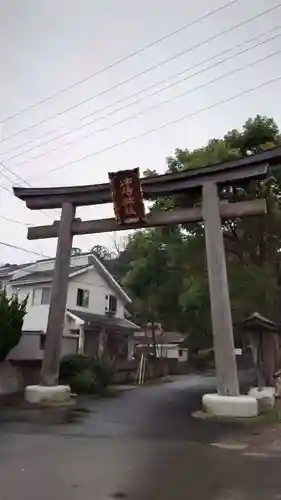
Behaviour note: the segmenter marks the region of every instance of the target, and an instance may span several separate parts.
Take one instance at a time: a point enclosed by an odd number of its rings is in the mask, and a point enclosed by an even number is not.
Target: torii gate
[[[221,203],[218,196],[218,187],[239,184],[242,180],[262,179],[266,177],[270,165],[281,164],[281,146],[258,154],[227,162],[212,165],[202,168],[140,179],[144,200],[154,200],[158,197],[180,194],[188,195],[193,189],[202,189],[202,207],[179,209],[149,214],[144,222],[121,225],[113,218],[83,221],[74,217],[76,207],[113,202],[109,183],[81,186],[46,188],[28,188],[14,187],[14,194],[26,202],[26,206],[32,210],[61,208],[61,219],[50,225],[28,228],[28,239],[36,239],[57,237],[58,240],[44,356],[41,375],[41,387],[57,387],[60,358],[60,348],[65,314],[69,268],[73,236],[77,235],[162,226],[192,222],[204,221],[212,321],[218,393],[223,396],[238,396],[239,392],[227,274],[221,219],[226,219],[264,214],[266,210],[264,199],[232,203]]]

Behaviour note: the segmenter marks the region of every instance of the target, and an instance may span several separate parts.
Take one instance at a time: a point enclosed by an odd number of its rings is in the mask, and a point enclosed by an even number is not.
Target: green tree
[[[79,255],[83,252],[82,251],[81,249],[77,247],[73,247],[71,250],[71,255],[74,256]]]
[[[8,297],[5,289],[0,292],[0,361],[4,361],[11,350],[17,345],[20,340],[22,333],[23,320],[26,313],[26,308],[28,299],[28,295],[23,301],[20,302],[16,294],[11,297]]]
[[[139,312],[143,308],[148,311],[148,302],[155,312],[157,320],[189,333],[189,342],[194,350],[199,347],[208,347],[212,341],[203,223],[185,225],[178,228],[137,233],[131,239],[124,251],[131,256],[123,270],[125,274],[124,282],[130,289],[135,300],[135,307]],[[235,322],[256,310],[276,320],[281,320],[281,261],[280,257],[281,239],[281,174],[279,168],[273,168],[267,180],[243,183],[239,186],[228,186],[221,191],[220,197],[229,201],[247,200],[264,197],[267,207],[266,216],[225,221],[223,225],[233,318]],[[177,149],[174,155],[167,159],[167,172],[175,172],[187,169],[198,168],[256,153],[273,146],[281,144],[280,132],[277,125],[272,118],[257,116],[253,119],[247,120],[241,130],[233,130],[225,134],[223,138],[210,140],[206,146],[193,151]],[[191,207],[201,202],[201,192],[196,190],[187,196],[180,196],[158,199],[150,210],[170,210],[176,207]],[[155,175],[155,172],[147,172],[146,176]],[[161,279],[164,272],[165,280]]]
[[[122,283],[131,295],[134,300],[134,316],[137,321],[144,325],[148,322],[162,322],[166,328],[174,328],[180,323],[179,310],[179,295],[181,291],[181,278],[182,268],[184,239],[179,230],[175,231],[164,231],[160,229],[139,231],[129,238],[127,250],[131,256],[126,272],[122,280]]]
[[[111,258],[111,254],[107,247],[106,247],[102,245],[94,245],[90,250],[90,252],[94,254],[99,260],[104,261],[102,260],[107,260]]]

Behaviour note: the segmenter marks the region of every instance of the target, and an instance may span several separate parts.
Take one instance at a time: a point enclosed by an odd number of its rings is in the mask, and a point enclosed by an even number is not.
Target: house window
[[[77,306],[84,307],[89,307],[89,291],[87,290],[78,288],[77,293],[77,303],[76,301]]]
[[[118,312],[117,311],[117,300],[115,296],[111,295],[109,295],[109,309],[108,307],[109,312],[114,313]]]
[[[46,334],[41,334],[40,337],[40,350],[45,350],[46,336]]]
[[[41,303],[42,305],[46,305],[50,304],[51,294],[51,288],[43,288],[42,290]]]
[[[33,295],[32,304],[35,305],[48,305],[50,304],[51,292],[51,288],[47,287],[43,288],[35,288],[33,291]]]

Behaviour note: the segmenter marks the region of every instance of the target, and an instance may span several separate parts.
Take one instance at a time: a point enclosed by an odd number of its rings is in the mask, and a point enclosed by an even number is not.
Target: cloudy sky
[[[53,212],[31,212],[11,194],[13,185],[48,186],[98,183],[107,181],[108,171],[137,167],[165,172],[165,158],[177,148],[194,148],[204,145],[210,138],[222,136],[227,130],[240,127],[247,118],[258,113],[273,116],[281,128],[280,90],[281,86],[281,7],[277,1],[269,0],[146,0],[139,2],[132,0],[30,0],[0,0],[0,55],[1,77],[0,110],[0,207],[1,241],[49,256],[55,253],[56,240],[27,241],[27,224],[47,224],[58,215]],[[0,262],[25,262],[39,257],[35,255],[0,245]],[[86,250],[97,243],[112,246],[114,234],[75,237],[74,244]],[[84,219],[112,216],[112,206],[79,208],[78,215]],[[149,44],[163,38],[159,43]]]

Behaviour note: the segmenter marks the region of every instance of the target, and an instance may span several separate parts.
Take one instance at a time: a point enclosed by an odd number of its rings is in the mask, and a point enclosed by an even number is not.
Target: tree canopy
[[[133,298],[133,312],[136,320],[144,324],[148,321],[154,320],[162,323],[165,329],[174,329],[187,334],[191,348],[208,347],[212,344],[208,282],[207,275],[203,223],[197,223],[175,228],[143,230],[135,232],[130,238],[122,254],[127,256],[123,265],[121,275],[122,283]],[[221,197],[230,201],[237,201],[262,197],[266,200],[267,212],[265,216],[225,221],[223,227],[233,319],[235,323],[256,310],[274,320],[281,320],[281,263],[280,259],[281,237],[281,178],[279,168],[274,168],[266,181],[241,183],[239,187],[229,186],[220,193]],[[256,153],[281,143],[281,136],[277,125],[272,118],[258,116],[248,119],[240,131],[235,129],[228,132],[222,138],[210,140],[206,146],[192,151],[177,149],[172,157],[167,158],[167,172],[174,172],[194,168],[198,168]],[[190,196],[159,199],[153,205],[150,210],[167,210],[179,206],[192,206],[200,201],[200,193],[194,192]],[[156,171],[147,171],[146,176],[155,175]]]

